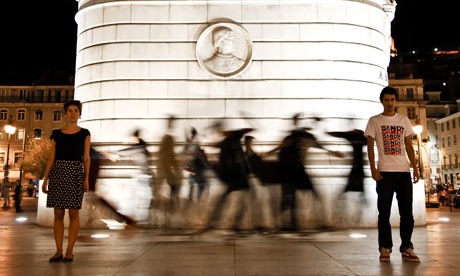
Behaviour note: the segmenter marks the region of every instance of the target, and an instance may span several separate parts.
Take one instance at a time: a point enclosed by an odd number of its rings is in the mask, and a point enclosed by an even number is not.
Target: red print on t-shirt
[[[400,126],[388,126],[382,125],[384,126],[381,126],[383,141],[384,154],[387,155],[402,155],[402,145],[403,139],[404,127]]]

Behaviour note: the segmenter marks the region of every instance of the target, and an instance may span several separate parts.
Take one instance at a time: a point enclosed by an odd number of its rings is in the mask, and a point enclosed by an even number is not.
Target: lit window
[[[15,165],[19,165],[22,162],[23,158],[23,153],[21,152],[15,152],[14,155],[14,163]]]
[[[0,164],[5,164],[5,152],[0,152]]]
[[[413,88],[407,88],[407,100],[414,100],[414,92]]]
[[[53,116],[53,120],[54,122],[58,122],[61,121],[61,111],[54,111]]]
[[[42,110],[38,110],[36,111],[35,112],[35,119],[36,121],[43,120],[43,112]]]
[[[16,135],[16,139],[19,140],[23,140],[25,136],[25,129],[21,128],[19,128],[18,130],[17,128]]]
[[[17,120],[20,121],[25,120],[25,110],[21,109],[17,111]]]
[[[7,120],[8,118],[8,110],[4,109],[3,109],[1,110],[0,111],[0,120]]]
[[[34,129],[34,138],[37,139],[41,139],[42,134],[42,130],[40,129]]]
[[[409,119],[416,119],[416,111],[415,107],[408,107],[407,110],[407,115]]]

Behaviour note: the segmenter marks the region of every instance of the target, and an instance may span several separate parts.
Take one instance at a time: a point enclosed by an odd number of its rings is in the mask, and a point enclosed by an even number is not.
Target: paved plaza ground
[[[254,275],[424,275],[460,276],[460,209],[453,209],[452,213],[448,207],[427,209],[427,227],[415,227],[413,238],[415,249],[421,259],[421,263],[413,263],[403,262],[397,249],[399,245],[399,228],[393,228],[394,251],[390,263],[380,263],[378,259],[377,242],[377,229],[353,229],[324,232],[308,232],[301,234],[252,234],[244,236],[235,236],[226,231],[215,231],[200,235],[188,235],[188,231],[178,231],[174,232],[155,229],[98,230],[82,229],[74,251],[75,259],[73,263],[49,263],[47,259],[54,254],[55,248],[52,229],[36,225],[35,201],[31,198],[24,198],[23,204],[25,212],[16,214],[13,209],[6,210],[0,209],[0,276],[55,275],[76,275],[89,276],[100,275],[133,276],[154,275],[169,276],[178,275],[195,276],[214,275],[218,276],[235,275],[241,276]],[[109,234],[107,238],[92,238],[92,234]],[[350,238],[351,233],[363,234],[361,238]],[[20,217],[28,218],[24,223],[15,220]],[[449,221],[440,221],[439,218],[449,218]]]

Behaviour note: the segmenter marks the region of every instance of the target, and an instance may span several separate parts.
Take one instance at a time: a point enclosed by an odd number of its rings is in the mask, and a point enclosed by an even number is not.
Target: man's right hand
[[[48,193],[47,188],[47,184],[48,180],[45,176],[42,186],[42,192],[46,194]]]
[[[383,178],[377,169],[373,168],[372,170],[371,168],[372,177],[375,181],[379,181],[379,180],[383,179]]]

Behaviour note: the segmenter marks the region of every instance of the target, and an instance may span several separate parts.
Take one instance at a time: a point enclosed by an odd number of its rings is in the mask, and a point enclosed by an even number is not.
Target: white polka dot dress
[[[81,209],[84,192],[84,180],[85,176],[83,164],[81,161],[56,160],[50,172],[48,188],[47,207],[51,208],[72,209]]]

